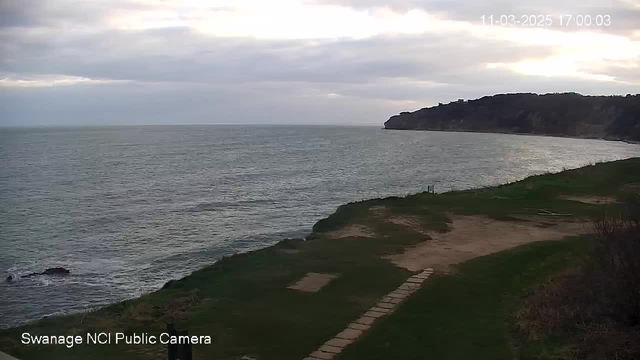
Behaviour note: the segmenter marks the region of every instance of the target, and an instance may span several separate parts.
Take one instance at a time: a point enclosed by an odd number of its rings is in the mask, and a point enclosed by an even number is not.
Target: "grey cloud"
[[[380,36],[367,39],[346,39],[313,41],[291,40],[264,40],[211,37],[178,27],[140,31],[119,31],[100,27],[101,19],[116,8],[121,9],[138,6],[127,1],[87,3],[76,8],[50,6],[54,3],[43,0],[22,12],[14,9],[14,22],[0,27],[0,72],[24,76],[55,74],[99,79],[132,80],[127,83],[93,85],[89,84],[43,88],[0,88],[1,125],[61,123],[84,124],[119,123],[225,122],[318,123],[381,123],[394,113],[461,98],[473,98],[500,92],[548,92],[575,91],[591,94],[632,93],[633,86],[565,78],[547,78],[521,75],[502,69],[486,69],[485,62],[510,62],[552,54],[556,49],[549,47],[524,47],[515,43],[479,39],[467,33]],[[505,2],[478,3],[457,1],[363,1],[339,2],[356,8],[388,3],[395,9],[420,7],[445,14],[452,18],[470,20],[491,7],[497,12]],[[603,70],[610,75],[636,81],[638,70],[612,67]],[[75,31],[62,31],[69,24],[79,25]],[[540,9],[553,3],[545,0]],[[439,83],[430,87],[428,82]]]
[[[271,81],[338,82],[356,83],[370,82],[378,78],[409,77],[431,78],[444,82],[443,76],[486,62],[515,61],[529,54],[516,44],[507,45],[496,41],[476,41],[464,32],[444,38],[436,35],[380,37],[361,40],[323,41],[311,46],[304,41],[262,41],[226,38],[212,38],[183,29],[170,29],[133,32],[112,31],[90,36],[56,40],[63,45],[53,48],[46,38],[27,42],[17,37],[6,39],[6,44],[15,43],[14,53],[9,57],[21,60],[5,64],[1,70],[10,73],[64,74],[84,77],[123,80],[170,82],[212,82],[223,83]],[[551,53],[554,49],[539,47],[534,52],[539,56]]]

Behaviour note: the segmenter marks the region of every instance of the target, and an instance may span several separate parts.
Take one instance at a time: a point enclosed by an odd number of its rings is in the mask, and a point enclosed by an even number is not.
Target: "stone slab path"
[[[356,320],[349,324],[346,328],[309,355],[303,360],[330,360],[340,353],[343,349],[365,333],[373,324],[378,319],[394,311],[395,308],[410,295],[419,289],[423,282],[430,277],[433,272],[433,268],[428,268],[420,273],[409,277],[406,282],[401,285],[395,290],[385,296],[375,305]]]
[[[2,352],[0,352],[0,360],[18,360],[18,359],[7,354]]]

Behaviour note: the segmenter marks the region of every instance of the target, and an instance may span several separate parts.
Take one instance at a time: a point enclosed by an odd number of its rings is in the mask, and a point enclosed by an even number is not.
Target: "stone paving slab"
[[[402,299],[408,296],[406,295],[408,294],[402,294],[393,292],[389,294],[389,297],[394,298],[402,298]]]
[[[374,307],[376,306],[373,307],[369,310],[371,311],[384,313],[388,313],[390,310],[387,308]]]
[[[378,318],[385,315],[387,314],[384,312],[379,312],[371,310],[369,311],[362,316],[365,317]]]
[[[286,288],[306,292],[317,292],[323,287],[330,283],[334,279],[339,276],[332,274],[325,274],[309,272],[303,278],[299,280],[295,283]]]
[[[345,347],[353,342],[353,340],[351,340],[341,339],[335,338],[330,340],[325,343],[327,345],[344,348]]]
[[[375,323],[375,318],[367,316],[363,316],[356,320],[356,323],[364,324],[365,325],[369,325],[373,324],[374,321]]]
[[[335,356],[336,355],[332,353],[328,353],[320,351],[316,351],[311,354],[311,357],[317,359],[330,360],[334,358]]]
[[[0,360],[18,360],[18,359],[5,353],[1,352],[0,353]]]
[[[393,309],[395,306],[395,304],[383,302],[379,302],[381,303],[376,304],[376,307],[388,309]]]
[[[358,319],[351,323],[341,332],[321,346],[318,350],[310,354],[311,355],[303,360],[331,360],[347,346],[369,329],[376,320],[391,312],[395,307],[409,296],[418,290],[424,281],[433,273],[433,269],[429,268],[422,272],[411,276],[395,290],[385,296],[376,304]]]
[[[358,337],[363,333],[363,330],[359,330],[348,328],[336,335],[336,338],[340,338],[350,340],[356,339]]]
[[[337,347],[324,344],[326,345],[322,345],[319,349],[319,351],[324,352],[337,354],[341,352],[342,350],[342,348],[341,347]]]
[[[353,322],[355,323],[350,323],[348,326],[348,328],[359,330],[368,330],[370,327],[370,325],[366,325],[357,323]]]

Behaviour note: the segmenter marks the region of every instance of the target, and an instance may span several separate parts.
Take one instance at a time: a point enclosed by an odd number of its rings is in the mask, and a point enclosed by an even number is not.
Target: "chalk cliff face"
[[[433,130],[520,133],[640,141],[640,94],[623,96],[584,96],[574,93],[548,94],[542,95],[522,93],[520,94],[501,94],[468,101],[462,100],[392,116],[385,124],[385,129],[410,130]]]

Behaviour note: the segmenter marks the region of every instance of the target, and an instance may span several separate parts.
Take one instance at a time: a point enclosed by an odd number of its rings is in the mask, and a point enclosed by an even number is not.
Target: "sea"
[[[155,126],[26,128],[0,129],[0,276],[0,328],[11,327],[52,315],[85,311],[157,290],[169,280],[181,278],[228,255],[263,248],[286,238],[302,238],[309,234],[314,223],[332,213],[339,205],[358,200],[417,193],[434,184],[436,192],[467,189],[511,182],[533,175],[640,155],[640,145],[598,140],[497,134],[383,130],[379,127],[191,125],[187,126]],[[62,277],[38,276],[5,283],[4,278],[38,272],[53,267],[66,267],[72,274]]]

